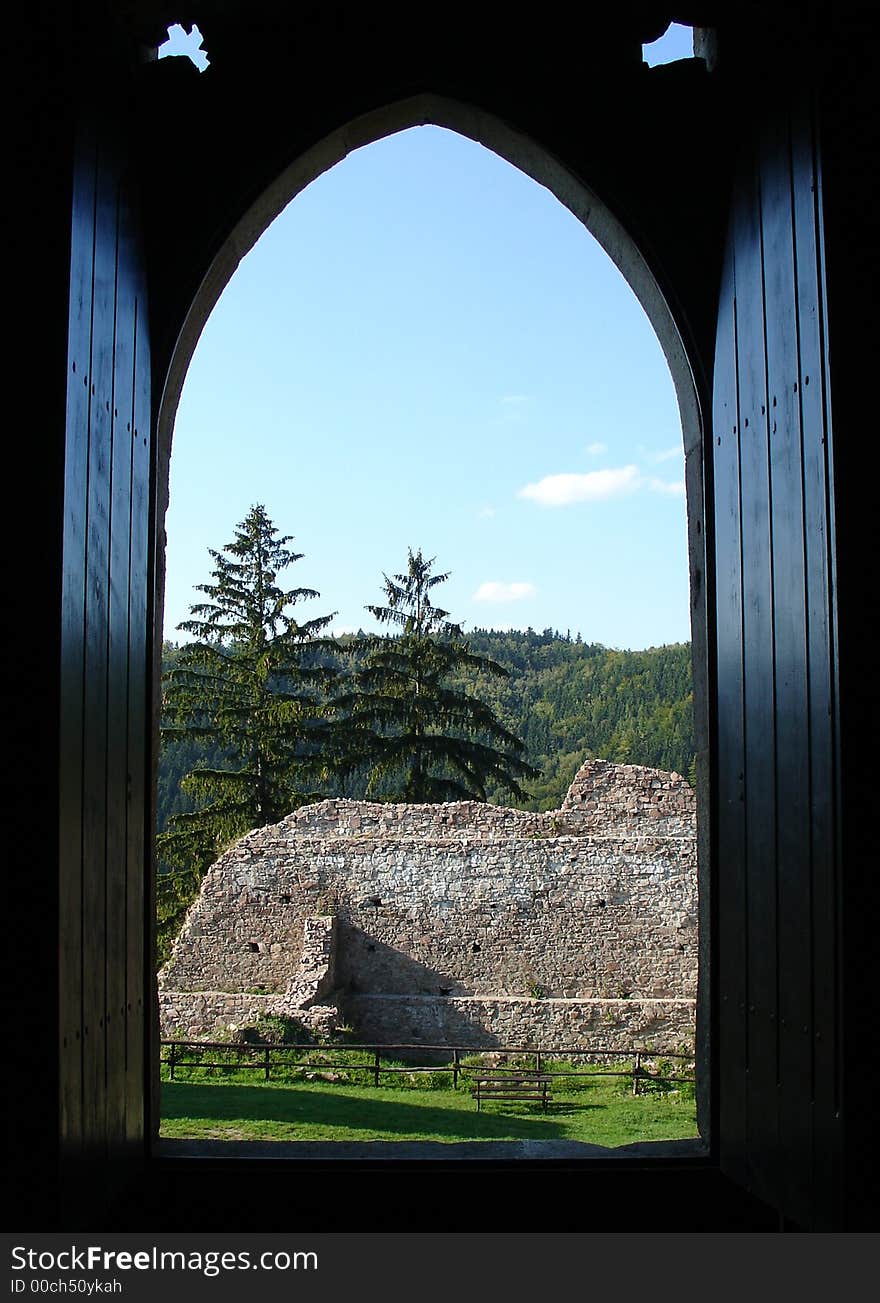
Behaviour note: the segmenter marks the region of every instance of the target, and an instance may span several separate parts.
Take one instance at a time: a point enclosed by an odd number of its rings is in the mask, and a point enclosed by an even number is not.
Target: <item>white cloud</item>
[[[476,601],[499,602],[518,601],[536,596],[537,592],[536,586],[528,582],[517,582],[505,583],[497,581],[487,581],[482,583],[473,595],[472,600]]]
[[[657,478],[650,478],[649,485],[651,491],[667,495],[678,496],[685,496],[685,482],[683,479],[679,481],[669,482],[663,481]]]
[[[585,473],[564,473],[547,476],[535,483],[526,485],[518,491],[517,496],[533,500],[544,506],[561,506],[583,501],[599,501],[633,492],[641,486],[642,478],[636,465],[628,465],[622,468],[601,470]]]
[[[496,510],[493,506],[486,504],[478,512],[478,518],[493,518],[496,514]]]
[[[607,445],[602,442],[594,442],[587,446],[587,452],[592,456],[597,456],[607,452]]]

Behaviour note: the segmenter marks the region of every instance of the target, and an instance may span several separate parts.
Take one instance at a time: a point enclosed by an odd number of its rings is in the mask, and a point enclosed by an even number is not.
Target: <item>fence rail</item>
[[[274,1065],[289,1070],[338,1067],[347,1072],[360,1071],[370,1075],[377,1088],[381,1074],[451,1073],[453,1089],[458,1089],[459,1078],[486,1075],[486,1065],[462,1062],[462,1058],[485,1054],[534,1058],[534,1073],[551,1077],[568,1078],[585,1076],[632,1077],[634,1095],[640,1094],[643,1085],[652,1082],[695,1082],[693,1073],[674,1075],[652,1071],[644,1065],[657,1060],[679,1060],[690,1064],[694,1056],[679,1052],[571,1047],[548,1050],[531,1047],[482,1047],[397,1043],[328,1045],[325,1050],[334,1054],[370,1054],[370,1062],[335,1064],[310,1059],[290,1061],[290,1055],[308,1054],[319,1048],[275,1043],[200,1041],[170,1039],[160,1041],[160,1062],[168,1067],[171,1081],[180,1069],[242,1069],[262,1072],[265,1081],[271,1081],[272,1055],[287,1055],[286,1062]],[[586,1069],[555,1069],[545,1066],[553,1061],[586,1056],[622,1061],[632,1059],[632,1068]],[[382,1063],[399,1051],[444,1054],[452,1057],[449,1065],[406,1065]],[[205,1061],[200,1054],[211,1049],[240,1057],[237,1063]],[[523,1068],[500,1063],[491,1067],[492,1075],[513,1074],[522,1075]],[[187,1051],[198,1051],[199,1058],[186,1058]],[[240,1062],[242,1056],[250,1056],[255,1062]]]

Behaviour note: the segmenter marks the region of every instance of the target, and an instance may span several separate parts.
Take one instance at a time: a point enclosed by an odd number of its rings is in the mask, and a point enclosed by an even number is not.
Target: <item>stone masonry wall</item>
[[[354,995],[346,1000],[346,1015],[356,1026],[364,1043],[445,1044],[479,1047],[538,1048],[549,1051],[588,1046],[595,1050],[620,1050],[623,1054],[637,1047],[670,1052],[694,1046],[695,1001],[688,999],[532,999],[510,996],[444,998],[396,995]]]
[[[160,1022],[163,1039],[207,1038],[253,1025],[266,1016],[276,1016],[283,1012],[277,997],[245,993],[168,991],[159,989]],[[324,1037],[337,1030],[339,1023],[339,1009],[334,1005],[316,1005],[295,1010],[296,1020],[315,1036]]]
[[[290,1010],[335,1000],[361,1036],[382,1040],[453,1038],[470,1027],[485,1040],[499,1028],[521,1044],[536,1021],[574,1031],[573,1002],[627,1003],[635,1026],[637,1005],[667,1002],[670,1037],[692,1026],[698,949],[694,793],[680,775],[589,760],[580,770],[560,810],[537,815],[473,802],[410,806],[336,800],[303,807],[276,825],[248,833],[212,866],[160,979],[166,1022],[172,1015],[172,993],[269,995]],[[332,933],[320,918],[336,920],[335,973],[327,953],[319,990],[301,982],[303,968],[315,967],[315,936],[332,951]],[[594,1035],[595,1007],[584,1005],[579,1026]]]

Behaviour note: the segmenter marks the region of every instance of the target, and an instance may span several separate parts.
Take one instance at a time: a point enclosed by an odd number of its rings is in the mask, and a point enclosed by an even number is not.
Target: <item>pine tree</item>
[[[209,599],[190,608],[191,617],[177,627],[196,639],[181,650],[174,667],[163,679],[163,740],[196,740],[225,758],[221,766],[193,768],[180,783],[197,804],[193,811],[173,815],[156,841],[160,857],[173,870],[159,876],[159,941],[174,933],[206,870],[227,844],[252,828],[276,822],[300,804],[320,797],[311,784],[321,765],[322,746],[330,726],[321,700],[335,675],[331,662],[332,641],[320,637],[333,615],[298,622],[291,611],[299,602],[321,596],[309,588],[282,589],[276,581],[279,573],[303,557],[287,547],[293,536],[280,537],[262,505],[254,505],[236,528],[235,539],[221,551],[208,550],[214,563],[211,582],[197,587]]]
[[[450,575],[432,573],[433,561],[409,550],[407,572],[384,578],[385,604],[366,607],[379,622],[393,630],[393,636],[374,635],[360,640],[352,676],[354,688],[336,701],[337,710],[346,723],[344,751],[337,761],[337,773],[366,773],[366,795],[412,802],[438,802],[462,799],[485,800],[489,781],[519,800],[527,799],[517,779],[538,777],[538,772],[523,758],[524,744],[503,725],[488,705],[449,680],[465,671],[506,677],[508,671],[490,658],[472,653],[459,625],[447,619],[450,613],[432,604],[430,593]]]

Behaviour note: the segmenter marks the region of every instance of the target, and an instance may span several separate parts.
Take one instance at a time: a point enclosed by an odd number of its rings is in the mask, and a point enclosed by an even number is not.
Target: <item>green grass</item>
[[[629,1080],[588,1076],[575,1083],[561,1081],[554,1085],[552,1102],[545,1114],[538,1103],[491,1101],[478,1113],[467,1082],[463,1080],[456,1092],[446,1084],[425,1089],[417,1078],[399,1077],[392,1084],[379,1086],[313,1081],[255,1083],[251,1073],[248,1080],[162,1082],[162,1137],[243,1140],[399,1140],[454,1141],[539,1139],[582,1141],[612,1147],[647,1140],[697,1137],[693,1087],[678,1090],[662,1085],[634,1098]]]

